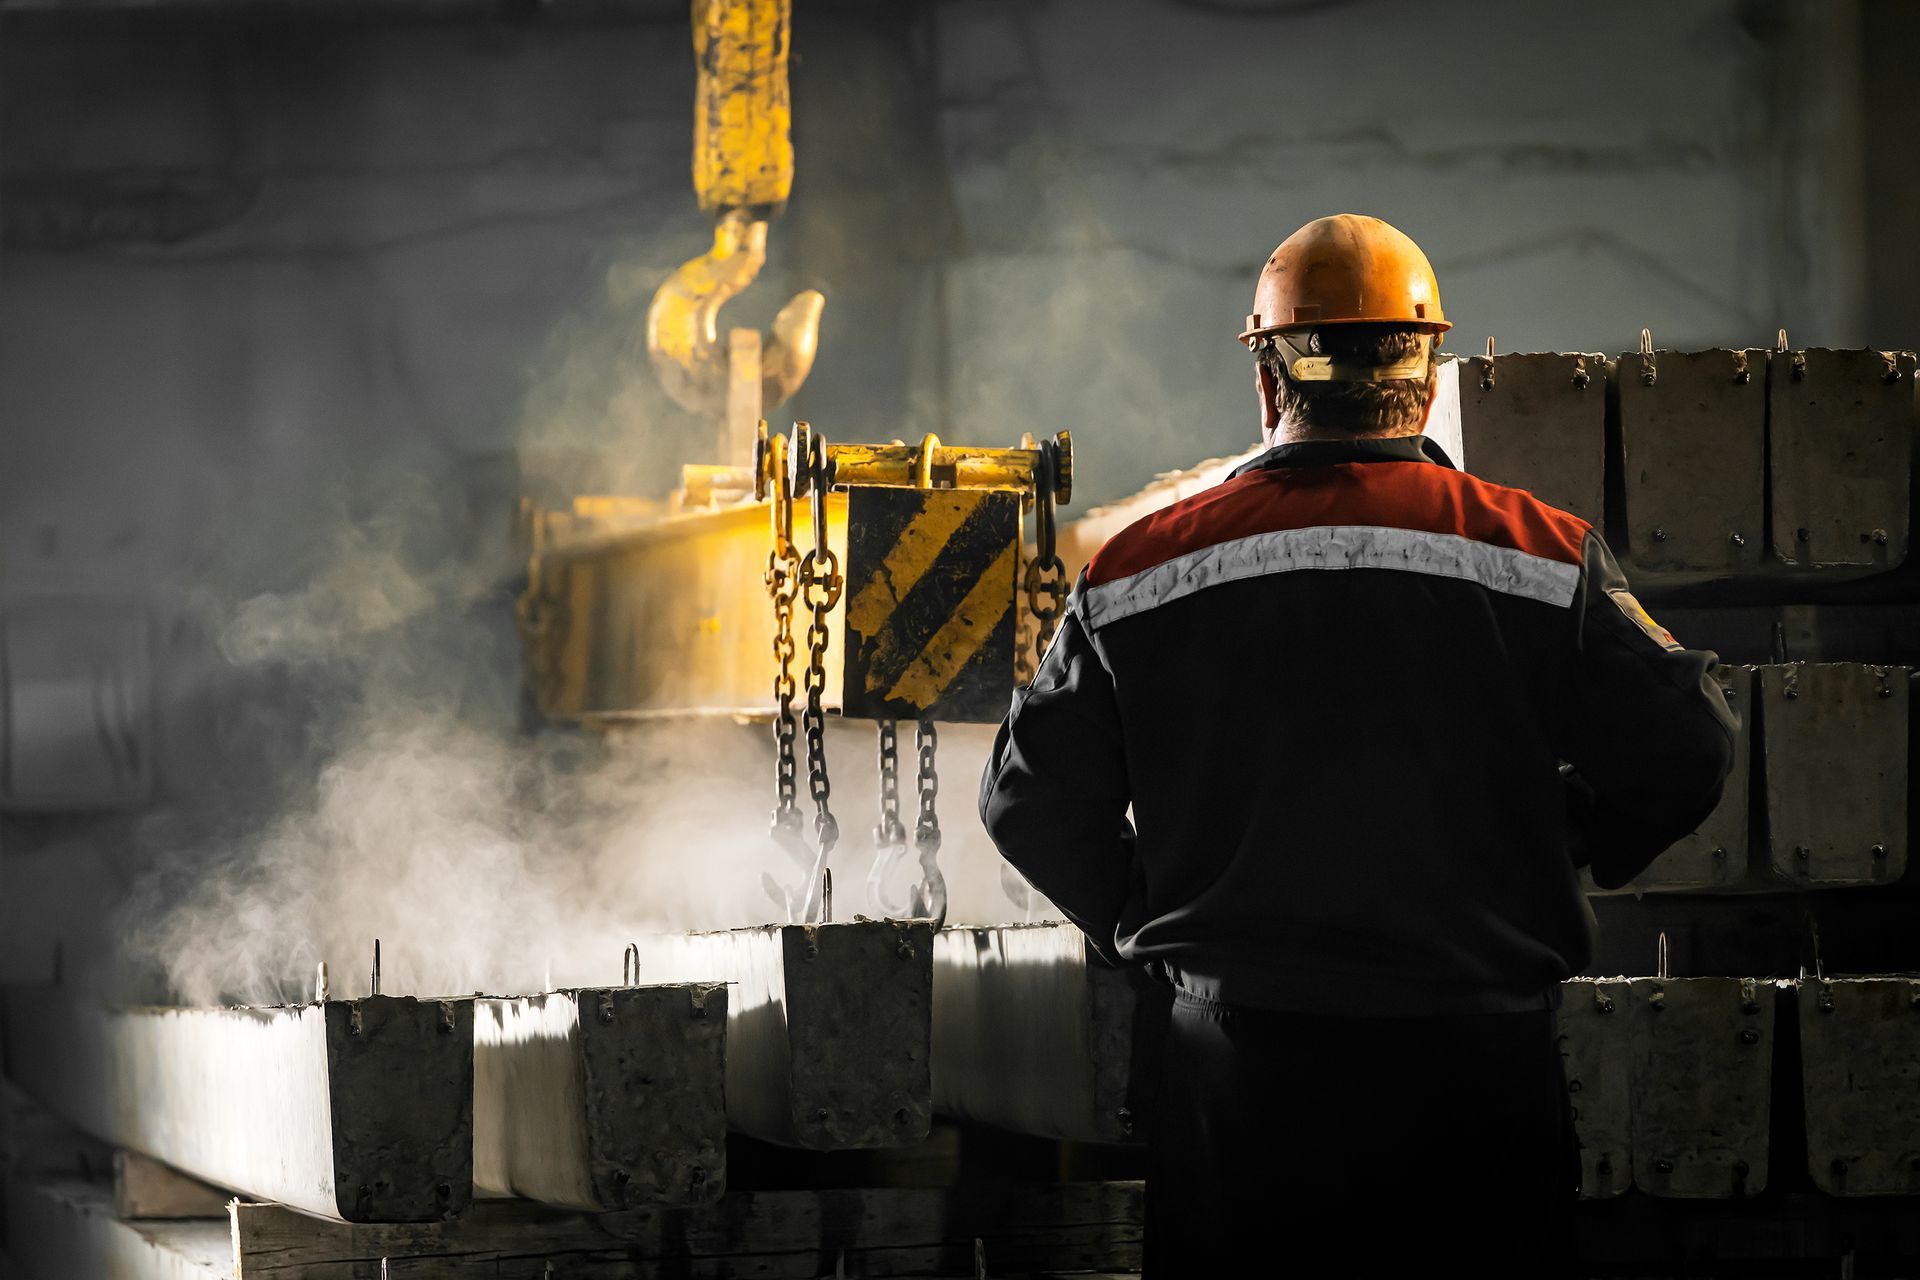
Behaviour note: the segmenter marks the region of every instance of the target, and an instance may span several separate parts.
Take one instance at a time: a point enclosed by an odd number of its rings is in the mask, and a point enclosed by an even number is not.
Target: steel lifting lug
[[[1644,386],[1651,387],[1657,384],[1657,373],[1653,343],[1650,328],[1642,328],[1640,336],[1640,355],[1642,359],[1641,379]]]
[[[679,405],[698,414],[723,411],[727,402],[728,351],[719,334],[718,312],[722,305],[750,285],[765,265],[768,221],[755,210],[729,207],[716,220],[712,248],[682,264],[655,292],[647,315],[646,340],[649,357],[663,388]],[[779,310],[761,347],[762,406],[771,409],[788,400],[807,378],[817,353],[819,323],[825,299],[817,289],[800,291]]]
[[[1494,364],[1495,348],[1495,340],[1493,336],[1489,336],[1486,341],[1484,364],[1479,385],[1482,391],[1492,391],[1495,386],[1495,368]]]

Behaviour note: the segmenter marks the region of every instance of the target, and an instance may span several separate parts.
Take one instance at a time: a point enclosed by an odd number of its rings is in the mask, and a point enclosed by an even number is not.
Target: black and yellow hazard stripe
[[[855,487],[849,495],[844,714],[869,718],[932,718],[949,721],[995,722],[1004,714],[1012,681],[1020,498],[1012,492]]]

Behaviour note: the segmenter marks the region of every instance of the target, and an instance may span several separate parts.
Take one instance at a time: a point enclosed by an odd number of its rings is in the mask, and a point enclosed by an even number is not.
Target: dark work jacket
[[[1417,438],[1281,444],[1215,487],[1144,518],[1108,541],[1076,583],[1063,623],[1029,688],[1017,691],[982,782],[981,816],[1004,856],[1111,956],[1152,964],[1203,998],[1274,1009],[1376,1015],[1521,1011],[1553,1006],[1560,982],[1588,964],[1591,923],[1575,868],[1589,863],[1600,886],[1622,886],[1712,811],[1730,767],[1737,721],[1711,676],[1715,655],[1683,648],[1637,604],[1602,538],[1577,517],[1453,469],[1437,448]]]

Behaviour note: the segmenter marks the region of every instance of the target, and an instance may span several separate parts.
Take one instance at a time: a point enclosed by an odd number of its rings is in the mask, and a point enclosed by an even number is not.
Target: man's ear
[[[1279,424],[1279,418],[1276,404],[1277,382],[1274,372],[1264,361],[1256,361],[1256,382],[1261,410],[1262,433],[1265,438],[1271,439]]]
[[[1430,363],[1428,376],[1426,382],[1426,401],[1421,420],[1419,432],[1424,434],[1429,423],[1438,398],[1437,392],[1438,388],[1437,363]]]

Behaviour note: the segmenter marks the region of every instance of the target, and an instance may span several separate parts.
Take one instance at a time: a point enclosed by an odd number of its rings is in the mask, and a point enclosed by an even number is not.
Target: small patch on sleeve
[[[1626,589],[1615,589],[1607,593],[1619,610],[1641,630],[1662,647],[1671,650],[1677,650],[1682,647],[1668,630],[1655,621],[1640,602]]]

